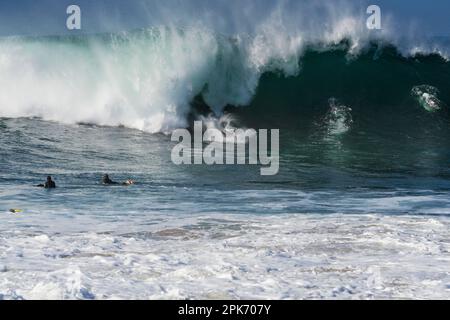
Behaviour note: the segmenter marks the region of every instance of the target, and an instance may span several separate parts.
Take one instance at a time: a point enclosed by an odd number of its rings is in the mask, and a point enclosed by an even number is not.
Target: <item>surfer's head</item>
[[[47,180],[48,182],[52,181],[52,177],[51,176],[47,176]]]

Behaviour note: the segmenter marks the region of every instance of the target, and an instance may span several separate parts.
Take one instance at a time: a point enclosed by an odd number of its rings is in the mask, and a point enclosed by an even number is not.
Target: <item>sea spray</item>
[[[444,104],[438,99],[439,91],[438,89],[432,86],[428,85],[420,85],[414,87],[411,91],[412,95],[425,110],[429,112],[435,112],[441,110]]]
[[[330,109],[325,117],[325,123],[327,130],[328,135],[332,136],[336,136],[341,135],[348,132],[351,128],[353,121],[352,114],[351,116],[352,109],[342,104],[335,98],[330,98],[329,101]]]

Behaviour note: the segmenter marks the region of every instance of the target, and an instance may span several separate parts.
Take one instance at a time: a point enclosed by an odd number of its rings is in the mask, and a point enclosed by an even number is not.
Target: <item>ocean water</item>
[[[3,38],[0,46],[0,299],[222,299],[337,299],[450,298],[450,166],[450,87],[450,65],[446,56],[447,40],[418,49],[412,42],[406,48],[387,40],[354,38],[344,31],[316,42],[296,35],[243,35],[228,37],[203,29],[156,28],[128,33],[73,37]],[[262,177],[258,166],[175,166],[171,161],[171,130],[192,126],[192,120],[202,118],[219,127],[222,120],[234,127],[280,129],[280,172],[277,176]],[[105,172],[118,182],[132,178],[138,183],[129,187],[100,185],[100,179]],[[44,181],[51,174],[59,187],[53,191],[33,187]],[[13,208],[24,210],[16,215],[8,211]]]
[[[174,166],[169,159],[172,143],[168,136],[150,134],[130,129],[81,125],[66,125],[34,119],[2,119],[1,124],[1,170],[0,209],[2,217],[0,244],[0,292],[5,299],[105,299],[266,298],[287,299],[310,298],[448,298],[450,281],[448,266],[450,261],[449,220],[450,211],[449,182],[444,169],[442,175],[428,174],[426,168],[410,171],[401,165],[383,170],[381,165],[358,168],[357,163],[367,161],[354,154],[355,168],[341,167],[339,152],[346,153],[345,146],[340,146],[327,157],[306,154],[295,149],[281,153],[280,175],[273,177],[260,177],[258,166]],[[139,183],[130,187],[105,187],[98,182],[105,171],[118,181],[134,178]],[[59,186],[56,190],[44,190],[32,186],[43,181],[51,173]],[[20,214],[8,213],[9,208],[24,209]],[[326,149],[329,142],[325,140],[320,150]]]

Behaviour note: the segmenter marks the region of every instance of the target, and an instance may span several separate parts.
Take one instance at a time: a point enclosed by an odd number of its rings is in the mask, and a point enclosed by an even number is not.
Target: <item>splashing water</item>
[[[325,121],[327,128],[327,132],[329,136],[338,136],[347,133],[351,128],[353,121],[351,113],[352,109],[346,106],[341,104],[336,98],[330,98],[329,101],[330,109],[325,117]]]
[[[421,85],[413,88],[411,92],[412,96],[417,99],[417,100],[422,107],[429,112],[434,112],[438,111],[442,109],[443,104],[438,98],[439,90],[433,86],[427,85]]]

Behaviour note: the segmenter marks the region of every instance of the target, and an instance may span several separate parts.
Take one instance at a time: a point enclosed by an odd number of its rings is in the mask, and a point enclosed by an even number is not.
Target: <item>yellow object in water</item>
[[[24,211],[20,209],[19,209],[10,209],[9,211],[12,213],[20,213]]]

